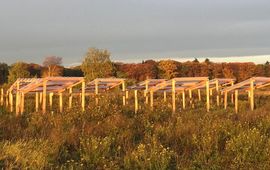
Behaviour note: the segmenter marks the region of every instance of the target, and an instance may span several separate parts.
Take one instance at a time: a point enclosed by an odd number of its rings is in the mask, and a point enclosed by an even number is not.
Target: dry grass
[[[93,99],[89,100],[86,112],[82,113],[80,109],[79,101],[75,100],[75,107],[62,113],[55,112],[46,114],[32,112],[32,102],[27,102],[26,111],[24,115],[17,117],[13,114],[7,112],[2,107],[0,111],[0,168],[37,169],[49,168],[99,169],[270,169],[270,116],[269,111],[270,107],[269,98],[262,98],[256,103],[257,109],[253,112],[248,111],[247,102],[240,100],[240,113],[235,114],[231,105],[227,111],[221,108],[213,107],[209,113],[205,112],[204,104],[196,102],[195,109],[182,110],[178,109],[176,114],[171,114],[170,103],[163,103],[161,98],[156,100],[156,108],[152,111],[144,104],[136,115],[133,110],[134,106],[131,100],[129,106],[123,107],[121,103],[121,98],[115,94],[111,97],[106,96],[100,99],[100,105],[95,107]],[[57,103],[54,109],[57,110]],[[34,99],[26,99],[30,101]]]

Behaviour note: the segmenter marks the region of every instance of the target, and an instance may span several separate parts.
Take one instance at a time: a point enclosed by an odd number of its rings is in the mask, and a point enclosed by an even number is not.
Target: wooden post
[[[224,93],[224,109],[227,109],[227,102],[228,98],[227,100],[228,96],[228,92],[226,90]]]
[[[189,102],[191,106],[192,103],[192,90],[189,89]]]
[[[145,97],[145,104],[148,104],[149,97],[148,96],[148,92]]]
[[[49,95],[49,98],[50,110],[52,110],[53,100],[53,94],[52,91]]]
[[[175,113],[176,108],[175,95],[175,81],[176,80],[172,79],[172,112]]]
[[[1,88],[1,106],[3,106],[4,102],[4,90],[5,89]]]
[[[9,104],[9,92],[7,90],[6,95],[6,108],[8,108]]]
[[[201,100],[201,91],[202,90],[198,89],[198,98],[200,102]]]
[[[85,109],[85,81],[83,81],[82,84],[82,91],[81,100],[82,102],[81,101],[82,105],[82,110],[84,113]]]
[[[130,91],[126,90],[126,99],[130,98],[129,97],[129,92]]]
[[[24,103],[25,95],[22,91],[21,96],[21,107],[20,111],[21,109],[21,114],[25,113],[24,112]]]
[[[166,90],[165,92],[164,90],[164,102],[168,101],[167,100]]]
[[[126,92],[125,83],[126,82],[122,81],[122,92],[123,92],[122,96],[123,94],[122,98],[123,102],[123,106],[127,105],[126,104],[126,95],[125,90]]]
[[[16,85],[16,90],[17,88],[16,93],[16,106],[15,111],[16,109],[16,115],[18,115],[20,111],[20,101],[19,94],[20,82],[18,81]]]
[[[254,80],[251,80],[250,85],[250,107],[253,112],[254,109]]]
[[[232,92],[231,97],[231,103],[234,103],[234,95],[233,97],[234,94]],[[231,83],[231,86],[235,85],[234,84],[233,80]]]
[[[46,100],[47,86],[47,80],[44,80],[43,82],[43,86],[42,101],[42,109],[43,113],[46,113]]]
[[[69,90],[69,109],[73,108],[72,107],[72,102],[73,96],[72,95],[73,91],[72,86]]]
[[[150,107],[153,108],[153,103],[154,105],[153,100],[153,91],[150,91]]]
[[[231,93],[231,103],[234,104],[234,95],[235,94]]]
[[[129,91],[127,89],[125,93],[126,93],[126,102],[128,105],[129,101],[128,102],[129,95]]]
[[[39,108],[39,93],[37,91],[35,95],[37,95],[35,97],[36,103],[35,104],[36,112],[38,112]]]
[[[42,99],[43,97],[42,96],[43,92],[40,92],[40,96],[39,94],[40,98],[40,104],[42,104]]]
[[[59,108],[61,114],[63,111],[63,97],[62,93],[63,92],[59,93]]]
[[[212,102],[213,96],[212,98],[213,94],[213,89],[209,88],[209,94],[210,98],[209,96],[210,104],[214,102]]]
[[[145,89],[144,96],[146,97],[147,94],[149,89],[149,80],[146,80]]]
[[[149,83],[149,82],[147,79],[146,81],[144,94],[145,98],[145,104],[148,104],[148,99],[149,101],[148,97]]]
[[[224,95],[224,92],[220,92],[220,99],[220,103],[224,103],[224,98],[222,97],[221,96]]]
[[[135,106],[135,113],[137,113],[138,109],[138,103],[137,90],[134,90]]]
[[[209,80],[207,80],[206,83],[206,104],[207,112],[209,112],[210,108],[210,102],[209,89]]]
[[[182,106],[184,110],[186,108],[185,95],[185,91],[183,89],[182,94]]]
[[[96,105],[98,105],[98,80],[95,80],[95,95]]]
[[[216,98],[217,106],[220,106],[220,95],[219,86],[219,82],[220,81],[216,80],[216,91],[217,95]]]
[[[10,112],[13,112],[13,95],[11,91],[9,95],[10,97]]]
[[[238,113],[238,90],[235,90],[235,112]]]

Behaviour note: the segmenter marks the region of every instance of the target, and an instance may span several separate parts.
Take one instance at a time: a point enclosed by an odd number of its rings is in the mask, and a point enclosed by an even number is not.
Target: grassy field
[[[268,97],[260,97],[256,102],[256,110],[252,112],[248,110],[248,102],[241,97],[239,111],[236,115],[231,104],[226,112],[223,108],[212,107],[211,111],[207,113],[203,102],[195,102],[195,109],[188,108],[184,111],[180,109],[181,103],[177,101],[177,112],[172,114],[169,96],[167,104],[163,102],[161,97],[155,100],[155,109],[151,110],[149,106],[141,105],[138,113],[134,114],[134,106],[132,98],[127,106],[122,106],[122,98],[115,93],[114,95],[100,97],[99,106],[95,106],[93,98],[87,98],[87,105],[86,112],[81,112],[79,100],[74,99],[74,108],[68,111],[67,106],[62,114],[58,112],[57,98],[55,101],[54,111],[43,114],[39,112],[34,112],[34,98],[26,98],[26,113],[18,117],[13,113],[7,112],[5,108],[1,108],[0,113],[0,167],[6,169],[16,168],[21,169],[139,169],[270,169],[270,102]]]

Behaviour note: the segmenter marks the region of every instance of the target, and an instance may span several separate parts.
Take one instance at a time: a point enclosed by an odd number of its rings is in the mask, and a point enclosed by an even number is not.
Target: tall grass
[[[256,102],[257,109],[253,112],[249,111],[247,102],[240,100],[239,113],[235,114],[231,104],[226,112],[222,107],[213,106],[210,112],[206,112],[203,102],[195,101],[195,108],[181,109],[180,95],[177,104],[177,112],[173,115],[171,111],[170,96],[164,104],[161,96],[155,99],[155,108],[152,110],[141,102],[139,113],[134,114],[134,103],[131,98],[127,106],[122,106],[121,97],[116,93],[113,95],[101,97],[97,107],[93,98],[88,98],[86,112],[81,112],[80,101],[74,98],[74,107],[70,109],[65,108],[63,113],[58,112],[57,98],[55,98],[53,111],[45,114],[33,111],[34,98],[28,97],[26,104],[26,113],[18,117],[13,113],[9,113],[4,108],[0,108],[0,167],[6,169],[53,169],[57,168],[68,169],[192,169],[269,169],[270,161],[270,107],[269,98],[261,98]],[[65,106],[68,100],[64,100]]]

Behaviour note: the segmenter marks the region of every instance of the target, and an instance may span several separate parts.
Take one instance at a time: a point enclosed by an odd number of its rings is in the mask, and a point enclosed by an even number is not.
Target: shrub
[[[269,169],[269,150],[270,143],[269,139],[267,139],[265,135],[261,134],[259,130],[255,128],[254,129],[246,130],[242,132],[237,136],[234,136],[231,140],[227,141],[226,146],[226,151],[228,155],[228,159],[231,165],[230,168],[237,169]]]
[[[45,167],[49,167],[50,163],[50,159],[53,153],[55,153],[55,148],[46,140],[30,140],[26,141],[22,140],[20,140],[16,142],[5,141],[0,143],[0,160],[2,168],[6,168],[8,167],[12,169],[14,168],[23,169],[41,169]]]
[[[169,149],[171,148],[166,148],[162,145],[154,138],[150,142],[145,144],[143,143],[139,144],[132,152],[127,154],[124,159],[124,167],[127,169],[158,169],[162,170],[169,169],[174,169],[176,168],[175,161],[176,156],[174,152]]]

